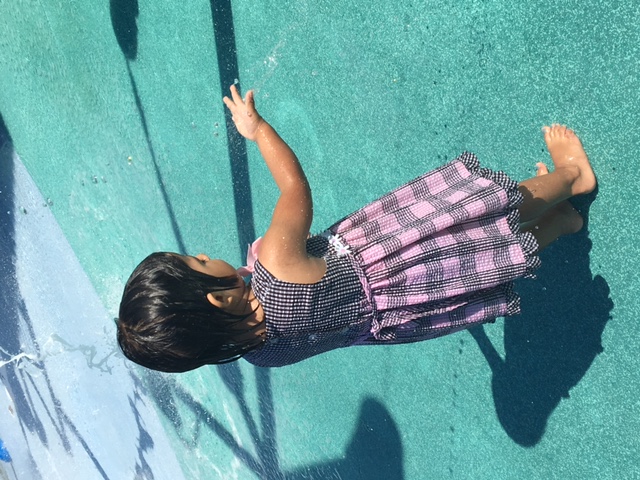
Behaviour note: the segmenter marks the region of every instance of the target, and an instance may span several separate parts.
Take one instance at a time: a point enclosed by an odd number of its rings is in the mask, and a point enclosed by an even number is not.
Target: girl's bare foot
[[[551,127],[547,126],[543,126],[544,137],[553,162],[555,166],[556,170],[564,168],[573,171],[575,175],[575,179],[571,187],[572,195],[586,194],[592,192],[596,186],[596,178],[587,156],[577,135],[570,129],[565,126],[557,124],[552,124]]]

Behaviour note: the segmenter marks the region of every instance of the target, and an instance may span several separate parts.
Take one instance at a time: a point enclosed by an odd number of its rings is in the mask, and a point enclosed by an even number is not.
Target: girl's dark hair
[[[177,254],[158,252],[150,255],[134,270],[125,287],[120,306],[117,328],[117,340],[125,356],[136,363],[151,369],[167,372],[184,372],[208,364],[220,364],[236,360],[259,345],[263,340],[257,333],[258,327],[247,327],[244,321],[248,316],[231,314],[211,304],[206,297],[208,293],[237,287],[238,278],[234,276],[224,277],[215,277],[193,270]]]

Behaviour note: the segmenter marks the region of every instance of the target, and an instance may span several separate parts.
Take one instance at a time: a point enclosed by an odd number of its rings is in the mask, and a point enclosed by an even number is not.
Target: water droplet
[[[53,200],[51,198],[47,198],[47,202],[46,200],[48,206],[53,206],[54,204]]]
[[[21,211],[23,214],[27,214],[28,213],[25,207],[21,207]]]
[[[99,183],[98,182],[98,180],[97,176],[94,175],[92,178],[92,182],[95,184]]]

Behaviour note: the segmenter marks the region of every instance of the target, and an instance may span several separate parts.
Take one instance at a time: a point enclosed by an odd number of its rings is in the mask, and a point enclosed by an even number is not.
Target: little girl
[[[519,298],[513,290],[513,280],[531,275],[540,263],[536,253],[562,235],[582,229],[582,218],[566,200],[570,197],[593,191],[597,182],[579,138],[568,128],[555,124],[542,130],[555,167],[552,173],[539,163],[537,176],[518,184],[503,173],[480,167],[475,155],[466,152],[450,163],[417,178],[342,219],[320,235],[309,236],[313,210],[310,186],[294,153],[256,110],[252,90],[243,99],[233,85],[230,98],[223,99],[241,136],[256,143],[280,191],[270,225],[263,238],[252,246],[258,260],[241,271],[203,254],[194,257],[168,253],[153,253],[136,268],[126,285],[120,307],[117,337],[126,357],[145,367],[166,372],[184,372],[204,365],[229,362],[242,357],[256,366],[271,367],[287,365],[339,347],[416,342],[448,334],[520,312]],[[240,274],[253,273],[251,282],[246,284]]]

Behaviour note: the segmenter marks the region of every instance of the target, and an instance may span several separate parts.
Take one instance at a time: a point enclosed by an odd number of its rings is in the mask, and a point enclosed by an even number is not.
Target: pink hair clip
[[[255,263],[258,258],[258,253],[262,239],[262,237],[258,237],[252,244],[248,245],[247,257],[246,262],[248,264],[237,269],[238,274],[244,277],[251,275],[254,271],[254,267]]]

